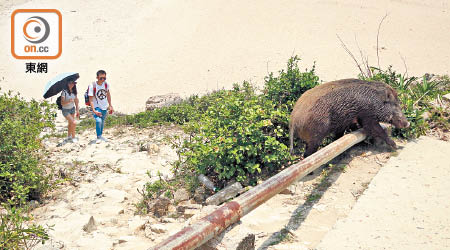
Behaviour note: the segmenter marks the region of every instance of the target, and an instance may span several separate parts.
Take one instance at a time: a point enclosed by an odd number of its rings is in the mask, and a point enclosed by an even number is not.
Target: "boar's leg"
[[[344,135],[346,131],[356,131],[358,128],[358,123],[361,124],[361,120],[360,122],[356,116],[352,121],[350,125],[346,126],[341,125],[336,126],[336,130],[334,134],[334,139],[336,140],[343,136]]]
[[[379,122],[373,119],[363,119],[362,122],[362,126],[367,135],[374,137],[377,137],[382,139],[389,145],[393,148],[396,149],[397,147],[395,142],[391,139],[389,137],[384,129],[380,126]]]
[[[340,130],[334,133],[334,140],[336,140],[343,136],[345,132],[345,130]]]
[[[305,158],[316,152],[319,146],[319,144],[315,142],[309,142],[311,143],[307,143],[305,149],[304,158]]]

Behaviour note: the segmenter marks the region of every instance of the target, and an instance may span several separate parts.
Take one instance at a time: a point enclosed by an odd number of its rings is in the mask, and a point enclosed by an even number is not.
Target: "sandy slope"
[[[78,143],[69,143],[57,148],[57,143],[63,139],[56,138],[44,139],[44,145],[50,153],[48,161],[55,169],[56,174],[71,180],[61,185],[45,198],[33,212],[34,217],[36,222],[42,225],[53,225],[53,229],[49,233],[52,239],[43,246],[38,244],[37,249],[58,249],[63,246],[67,249],[129,249],[146,249],[154,242],[145,236],[144,227],[146,223],[156,224],[156,220],[149,216],[136,214],[137,209],[135,205],[143,198],[139,191],[143,190],[145,183],[159,180],[158,173],[166,177],[172,176],[170,163],[176,159],[176,154],[170,146],[162,143],[164,137],[168,134],[172,135],[180,131],[172,127],[155,128],[151,129],[118,128],[105,130],[105,137],[109,138],[111,142],[98,144],[90,143],[95,137],[95,132],[91,129],[78,135],[80,140]],[[139,145],[149,142],[157,145],[158,152],[139,151]],[[91,232],[86,232],[82,229],[92,215],[96,224],[96,229]],[[57,129],[65,129],[65,122],[58,118]],[[183,224],[173,223],[166,228],[170,229],[172,225],[177,226],[174,230],[178,230]]]
[[[175,92],[187,95],[230,86],[235,82],[246,80],[261,84],[267,72],[282,69],[291,54],[300,54],[304,60],[302,68],[309,67],[317,60],[317,73],[324,81],[356,76],[358,70],[341,47],[336,35],[340,35],[356,53],[355,35],[362,50],[368,54],[371,62],[376,65],[376,31],[380,20],[388,12],[388,17],[383,25],[380,36],[381,66],[392,64],[402,72],[404,68],[400,54],[405,58],[410,73],[416,75],[428,72],[448,75],[450,66],[450,33],[450,0],[429,1],[407,0],[358,1],[348,0],[295,1],[291,0],[276,1],[260,0],[244,1],[157,0],[109,1],[105,0],[87,1],[30,0],[32,1],[1,1],[0,6],[0,33],[5,35],[0,36],[0,87],[4,90],[10,89],[21,92],[26,97],[41,98],[44,84],[56,74],[68,71],[79,71],[81,76],[79,87],[83,91],[94,78],[96,70],[101,68],[107,70],[116,109],[126,112],[142,110],[146,99],[151,95]],[[25,61],[13,59],[10,52],[10,13],[17,8],[55,8],[61,10],[63,17],[63,54],[58,60],[49,61],[49,74],[25,74]]]

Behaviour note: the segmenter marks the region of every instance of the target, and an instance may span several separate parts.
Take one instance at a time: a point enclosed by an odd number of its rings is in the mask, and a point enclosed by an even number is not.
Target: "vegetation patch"
[[[10,92],[0,95],[0,202],[2,208],[0,214],[0,249],[12,249],[29,248],[48,239],[47,231],[41,226],[31,224],[32,218],[27,215],[27,203],[31,200],[38,200],[47,192],[50,187],[51,176],[47,172],[42,162],[44,158],[41,143],[40,134],[44,129],[53,127],[54,114],[51,105],[46,102],[26,101],[18,95],[14,95]]]

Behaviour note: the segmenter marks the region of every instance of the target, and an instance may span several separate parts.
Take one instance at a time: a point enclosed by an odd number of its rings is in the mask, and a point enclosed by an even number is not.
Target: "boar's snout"
[[[405,128],[407,128],[411,125],[410,124],[409,122],[406,122]]]
[[[397,125],[396,126],[396,127],[401,128],[408,128],[410,124],[408,121],[402,121]]]
[[[400,117],[395,117],[392,119],[392,123],[395,127],[400,128],[407,128],[411,125],[410,124],[406,118],[402,113]]]
[[[406,117],[402,111],[402,110],[399,103],[398,102],[396,103],[390,103],[386,108],[392,112],[390,116],[390,123],[396,127],[399,128],[408,128],[410,125]]]

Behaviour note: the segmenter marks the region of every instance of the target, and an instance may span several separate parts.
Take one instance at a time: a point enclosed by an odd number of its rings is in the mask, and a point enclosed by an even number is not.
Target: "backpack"
[[[62,110],[61,97],[60,95],[56,100],[56,103],[58,107],[58,110]]]
[[[62,110],[61,95],[56,99],[56,105],[57,103],[58,110]],[[63,93],[65,90],[62,91],[62,92]]]
[[[89,97],[88,93],[89,91],[89,87],[88,87],[84,95],[85,103],[86,106],[90,107]],[[96,90],[96,84],[93,83],[92,85],[93,87],[93,94],[95,98]],[[106,82],[104,83],[105,85],[105,89],[108,90],[108,86]]]

